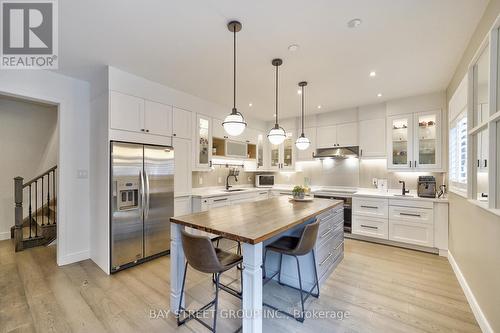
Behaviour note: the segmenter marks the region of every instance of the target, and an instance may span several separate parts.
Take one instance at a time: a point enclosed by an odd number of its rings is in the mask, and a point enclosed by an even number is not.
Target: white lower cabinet
[[[434,247],[434,232],[433,209],[412,207],[390,206],[389,209],[389,240],[413,244],[423,246],[430,247]]]
[[[354,197],[353,200],[352,234],[359,235],[431,248],[447,251],[447,243],[440,239],[447,239],[447,227],[442,227],[447,225],[447,215],[443,213],[438,214],[440,221],[435,221],[435,213],[441,211],[445,212],[445,209],[435,209],[441,205],[447,209],[447,204],[434,203],[430,201],[420,200],[394,199],[367,197]],[[441,243],[436,245],[436,237]],[[436,225],[440,227],[436,229]],[[438,236],[435,235],[437,231]]]
[[[181,197],[176,197],[174,200],[174,215],[177,216],[187,215],[192,213],[192,203],[191,196],[183,196]]]
[[[389,231],[389,223],[387,218],[368,217],[356,215],[353,215],[352,222],[352,233],[360,235],[378,238],[384,239],[388,239]]]

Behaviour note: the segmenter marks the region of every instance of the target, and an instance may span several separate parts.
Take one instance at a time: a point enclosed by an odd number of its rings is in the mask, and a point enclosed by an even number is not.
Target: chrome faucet
[[[233,186],[229,185],[229,178],[233,176],[236,182],[238,181],[239,170],[235,169],[237,168],[233,168],[229,170],[229,173],[226,179],[226,190],[230,190],[228,189]]]
[[[401,183],[403,184],[402,189],[402,196],[404,196],[408,193],[410,192],[410,191],[406,189],[406,186],[405,181],[400,180],[399,182],[401,185]]]

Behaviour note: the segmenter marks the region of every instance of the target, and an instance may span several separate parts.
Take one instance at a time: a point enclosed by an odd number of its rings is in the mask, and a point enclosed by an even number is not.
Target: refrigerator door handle
[[[144,171],[145,180],[146,194],[146,198],[145,211],[145,217],[146,219],[149,215],[150,205],[150,188],[149,177],[147,171]]]
[[[141,206],[140,208],[142,217],[144,215],[145,199],[145,189],[143,172],[142,169],[139,173],[140,183],[140,201]]]

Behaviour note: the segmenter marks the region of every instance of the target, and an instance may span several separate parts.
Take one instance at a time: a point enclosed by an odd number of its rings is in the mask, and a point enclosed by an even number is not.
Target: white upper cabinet
[[[175,196],[185,196],[191,194],[192,182],[192,175],[191,171],[192,163],[192,144],[191,140],[175,137],[172,139],[175,152],[175,167],[174,188],[174,192]]]
[[[274,145],[270,144],[270,168],[277,170],[294,170],[296,157],[295,141],[297,137],[294,129],[286,132],[287,137],[283,143],[279,145]]]
[[[212,119],[209,117],[200,114],[196,114],[196,125],[195,140],[194,145],[195,149],[194,154],[195,152],[195,168],[199,170],[208,169],[212,168]]]
[[[361,120],[359,123],[359,135],[360,157],[386,157],[386,118],[378,118],[380,119]]]
[[[305,136],[309,139],[311,143],[308,149],[304,150],[302,150],[296,149],[297,153],[296,157],[297,161],[306,161],[313,160],[313,154],[316,148],[316,135],[317,129],[315,128],[305,128],[304,131]],[[300,136],[302,131],[298,129],[296,139]]]
[[[343,146],[358,146],[358,122],[351,122],[337,125],[327,126],[318,127],[316,137],[317,142],[316,147],[319,148],[329,148]]]
[[[129,131],[140,132],[145,130],[144,121],[144,99],[128,95],[113,91],[110,91],[110,128],[120,130],[125,130]]]
[[[192,126],[192,115],[190,111],[185,110],[173,107],[173,136],[176,137],[188,139],[192,139],[192,133],[193,135]]]
[[[110,91],[110,128],[112,129],[164,136],[172,136],[172,107],[168,105],[163,104],[147,100],[137,97],[113,91]]]
[[[349,146],[357,146],[358,144],[358,123],[347,123],[343,124],[337,125],[337,144],[344,147]]]
[[[338,126],[335,125],[331,126],[317,127],[317,148],[329,148],[333,147],[337,145],[337,127]]]
[[[441,113],[438,109],[437,111],[421,112],[404,115],[393,116],[388,118],[387,127],[388,131],[387,138],[388,148],[387,146],[388,156],[387,161],[389,169],[424,171],[440,170],[442,167]]]
[[[388,117],[387,124],[388,133],[387,137],[388,147],[387,149],[388,153],[387,164],[388,162],[388,169],[409,169],[413,168],[413,114],[401,115],[390,117]]]
[[[172,106],[167,105],[147,100],[145,100],[144,125],[146,133],[165,136],[172,136]]]
[[[225,131],[222,125],[222,120],[215,118],[212,119],[213,125],[212,136],[218,138],[225,139],[229,138],[229,136]]]

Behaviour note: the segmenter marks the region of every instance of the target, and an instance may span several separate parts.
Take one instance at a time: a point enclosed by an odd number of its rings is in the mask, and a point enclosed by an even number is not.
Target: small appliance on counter
[[[419,176],[418,181],[417,191],[418,197],[429,198],[435,198],[436,196],[436,181],[434,176]]]
[[[261,188],[270,188],[274,186],[275,184],[275,179],[274,175],[270,174],[261,174],[255,176],[255,186]]]

